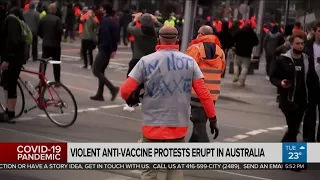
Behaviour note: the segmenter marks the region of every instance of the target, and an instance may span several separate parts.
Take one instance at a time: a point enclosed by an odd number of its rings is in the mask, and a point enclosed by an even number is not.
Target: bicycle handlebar
[[[38,58],[37,60],[47,64],[61,64],[61,61],[57,61],[52,59],[53,58],[45,58],[47,59]]]

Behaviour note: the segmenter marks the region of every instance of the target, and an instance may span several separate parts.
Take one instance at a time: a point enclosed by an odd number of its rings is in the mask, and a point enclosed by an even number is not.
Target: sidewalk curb
[[[225,95],[220,95],[218,99],[219,100],[220,99],[230,101],[244,104],[251,105],[253,104],[246,101],[240,100],[236,98]]]

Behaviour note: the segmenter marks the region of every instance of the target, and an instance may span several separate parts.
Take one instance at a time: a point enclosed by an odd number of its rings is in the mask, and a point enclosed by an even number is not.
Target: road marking
[[[139,170],[132,170],[134,171],[129,171],[136,174],[141,174],[143,172]]]
[[[63,116],[64,115],[68,115],[71,113],[64,113],[62,114],[54,113],[49,115],[52,117]],[[40,117],[47,117],[47,115],[45,114],[40,114],[36,116]]]
[[[27,132],[20,131],[8,128],[4,128],[0,127],[0,129],[12,132],[19,133],[35,137],[46,139],[58,142],[62,142],[71,143],[71,141],[62,140],[62,139],[53,138],[36,134]],[[227,174],[233,175],[236,176],[245,177],[253,179],[262,180],[274,180],[272,179],[264,178],[262,177],[254,176],[238,173],[236,173],[228,171],[214,170],[216,172]],[[137,174],[138,171],[136,170],[132,171],[129,171],[136,174]]]
[[[238,139],[232,138],[227,138],[222,141],[229,142],[234,142],[238,141]]]
[[[260,129],[252,131],[245,133],[248,135],[255,135],[260,134],[266,132],[268,132],[268,130]]]
[[[244,139],[250,136],[244,135],[240,135],[242,134],[234,136],[234,138],[239,140]]]
[[[100,108],[105,109],[115,108],[120,107],[122,107],[126,104],[121,104],[123,105],[112,105],[100,106]]]
[[[83,109],[78,109],[77,112],[80,113],[87,112],[98,111],[102,109],[110,109],[115,108],[122,107],[126,104],[120,104],[116,105],[111,105],[101,106],[96,108],[92,107]],[[36,117],[21,117],[16,120],[18,121],[25,121],[32,120]],[[65,115],[69,115],[71,113],[67,113],[61,114],[55,113],[56,114],[51,114],[49,115],[53,117]],[[47,116],[46,114],[38,114],[40,115],[36,115],[36,116],[44,118],[48,117]]]
[[[286,129],[287,127],[287,125],[283,126],[275,127],[272,127],[264,129],[259,129],[250,131],[245,133],[247,135],[242,135],[242,134],[234,136],[231,138],[227,138],[222,141],[230,142],[234,142],[248,138],[256,135],[264,133],[274,134],[276,134],[269,131],[282,131]]]
[[[99,110],[99,108],[87,108],[87,111],[95,111]]]
[[[285,130],[287,128],[285,127],[273,127],[269,128],[266,129],[273,131],[281,130]]]
[[[61,74],[68,75],[68,76],[72,76],[86,79],[94,80],[98,79],[92,76],[90,76],[75,74],[67,72],[61,71]],[[112,82],[118,84],[122,84],[123,82],[124,81],[109,80]],[[26,75],[31,77],[38,78],[37,76],[31,75],[27,73],[23,73]],[[26,67],[31,70],[38,71],[38,69],[36,68],[30,67]]]

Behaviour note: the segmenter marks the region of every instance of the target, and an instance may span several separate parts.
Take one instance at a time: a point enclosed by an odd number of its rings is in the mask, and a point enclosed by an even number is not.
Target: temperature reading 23
[[[289,159],[291,159],[295,160],[299,159],[299,158],[302,154],[302,152],[290,152],[288,153],[289,155]]]

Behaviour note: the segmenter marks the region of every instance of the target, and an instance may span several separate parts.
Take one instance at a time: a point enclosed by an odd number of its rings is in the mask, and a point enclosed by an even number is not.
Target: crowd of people
[[[26,41],[21,37],[25,29],[21,25],[22,21],[27,24],[32,33],[31,55],[35,62],[38,58],[38,37],[42,38],[42,58],[51,58],[60,62],[61,52],[61,42],[66,41],[69,36],[71,44],[78,33],[81,39],[81,48],[80,52],[84,63],[83,68],[92,68],[93,75],[99,79],[97,93],[90,99],[98,101],[104,101],[104,85],[108,88],[111,94],[111,101],[115,100],[120,91],[121,96],[127,103],[123,110],[133,111],[142,102],[142,124],[143,142],[184,142],[188,126],[189,118],[193,123],[193,132],[189,142],[210,142],[206,129],[206,124],[209,120],[211,132],[216,139],[220,135],[214,106],[219,97],[221,83],[227,66],[226,57],[230,52],[234,54],[233,62],[234,76],[233,83],[239,82],[241,87],[245,86],[245,81],[251,61],[252,51],[259,44],[259,40],[255,32],[256,26],[254,17],[246,21],[236,21],[216,20],[209,17],[205,21],[195,23],[196,27],[194,38],[190,43],[185,54],[180,51],[180,42],[182,26],[184,21],[182,16],[171,14],[167,20],[163,19],[159,10],[154,15],[144,12],[133,13],[127,10],[118,17],[110,5],[104,5],[99,8],[85,7],[81,8],[76,4],[68,4],[65,10],[59,8],[55,2],[46,7],[30,2],[23,12],[19,7],[10,7],[9,0],[0,0],[1,43],[1,83],[6,92],[7,106],[6,112],[1,114],[1,121],[13,121],[15,112],[17,79],[22,66],[29,59],[23,56],[30,53],[25,47]],[[304,121],[303,130],[304,141],[311,142],[320,142],[320,130],[316,136],[317,107],[320,103],[319,91],[320,61],[320,24],[317,24],[309,38],[298,22],[295,26],[288,26],[283,30],[278,24],[273,24],[265,27],[265,38],[262,43],[264,48],[267,62],[266,71],[267,78],[278,88],[278,96],[279,106],[285,116],[288,128],[282,140],[284,142],[296,142],[301,122]],[[127,79],[120,88],[113,85],[104,74],[110,60],[116,56],[121,33],[124,46],[131,42],[132,57],[128,65]],[[156,179],[156,171],[149,170],[142,173],[142,179]],[[54,80],[60,83],[60,65],[54,64]],[[179,171],[173,171],[167,175],[172,179],[181,179],[183,173]],[[94,58],[92,51],[98,47],[98,54]],[[188,112],[191,105],[191,114]]]

